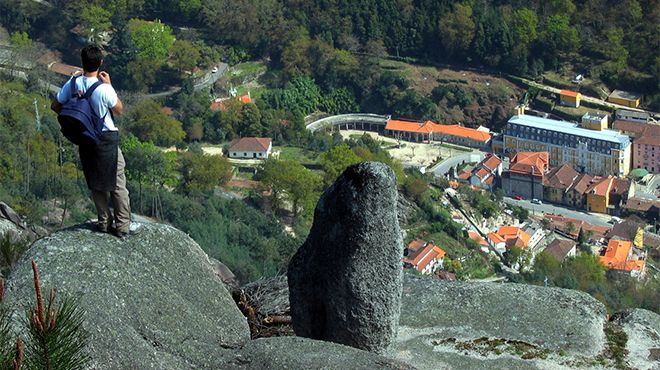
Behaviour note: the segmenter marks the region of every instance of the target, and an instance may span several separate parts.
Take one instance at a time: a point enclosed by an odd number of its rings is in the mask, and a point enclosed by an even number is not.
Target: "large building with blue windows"
[[[631,160],[631,142],[629,137],[617,131],[608,129],[596,130],[584,128],[574,123],[525,115],[516,115],[510,118],[504,131],[503,140],[505,153],[515,153],[521,151],[530,152],[528,151],[548,152],[550,165],[554,167],[567,163],[580,172],[595,175],[605,175],[626,176],[630,170]]]

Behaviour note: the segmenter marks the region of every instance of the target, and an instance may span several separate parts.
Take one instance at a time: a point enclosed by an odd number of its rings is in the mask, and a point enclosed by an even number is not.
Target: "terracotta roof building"
[[[576,242],[571,240],[555,239],[548,245],[544,251],[550,254],[560,262],[564,262],[567,258],[572,257],[576,255]]]
[[[586,193],[592,180],[593,180],[593,176],[586,174],[580,174],[575,180],[573,184],[567,189],[566,204],[575,208],[584,209],[586,206]]]
[[[509,169],[503,173],[502,186],[505,193],[510,196],[518,195],[527,199],[543,199],[543,187],[544,177],[548,168],[548,152],[519,152],[512,155],[510,162]]]
[[[487,148],[491,140],[492,134],[475,129],[463,127],[458,125],[446,125],[435,123],[431,121],[422,122],[410,120],[397,120],[391,119],[387,121],[385,129],[387,134],[391,135],[396,138],[409,141],[422,142],[438,141],[449,142],[462,145],[479,148]]]
[[[476,231],[472,230],[468,230],[468,237],[473,240],[474,240],[480,245],[481,249],[484,253],[488,253],[488,244],[486,240]]]
[[[272,139],[268,138],[260,138],[249,137],[245,138],[242,138],[234,142],[229,149],[229,158],[260,159],[267,159],[272,150]]]
[[[630,240],[619,240],[611,239],[608,244],[607,248],[602,251],[599,257],[600,262],[605,266],[610,269],[626,271],[640,275],[645,272],[645,261],[641,254],[634,253],[635,251]]]
[[[442,266],[443,258],[445,255],[445,251],[432,243],[428,243],[421,240],[415,240],[409,244],[408,248],[409,252],[407,256],[402,259],[404,266],[415,269],[424,274],[429,274],[433,273],[435,269]]]
[[[518,227],[508,226],[501,226],[496,233],[500,236],[507,242],[507,246],[514,245],[524,248],[528,247],[531,236]]]
[[[573,107],[579,107],[580,105],[581,94],[578,92],[573,91],[569,90],[561,90],[560,93],[560,104],[563,105]]]
[[[474,167],[469,177],[470,184],[482,188],[489,190],[492,189],[501,175],[502,171],[502,160],[495,155],[489,153],[481,162]]]
[[[608,210],[610,193],[614,180],[611,176],[603,177],[596,176],[591,182],[586,192],[587,207],[587,211],[593,212],[606,213]]]
[[[545,214],[543,217],[551,221],[550,225],[552,229],[561,234],[572,239],[577,239],[580,231],[589,232],[592,234],[591,238],[595,240],[601,240],[611,228],[594,225],[586,222],[582,220],[561,216],[550,214]]]
[[[548,172],[544,178],[543,184],[544,188],[544,200],[555,203],[564,204],[568,204],[568,191],[580,174],[567,164],[562,165],[554,168]]]

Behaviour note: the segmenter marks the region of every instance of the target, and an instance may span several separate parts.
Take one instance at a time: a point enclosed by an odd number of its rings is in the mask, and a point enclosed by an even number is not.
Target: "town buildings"
[[[245,137],[247,138],[242,138],[234,142],[229,149],[229,158],[254,159],[267,159],[272,151],[272,138],[263,138]]]
[[[405,256],[402,261],[405,267],[414,269],[423,274],[432,274],[437,268],[441,268],[443,264],[443,258],[446,252],[439,247],[430,242],[426,242],[419,239],[411,241],[405,251]]]
[[[504,193],[511,196],[517,195],[527,199],[543,199],[543,180],[548,168],[548,152],[519,152],[514,154],[510,161],[509,169],[503,172],[502,181],[502,185]]]
[[[567,122],[525,115],[516,115],[509,120],[504,131],[504,150],[508,153],[514,153],[522,151],[545,151],[549,153],[549,161],[551,166],[559,166],[564,163],[568,163],[579,172],[597,175],[605,175],[626,176],[630,170],[631,146],[629,137],[615,130],[593,130],[581,127],[574,123]]]

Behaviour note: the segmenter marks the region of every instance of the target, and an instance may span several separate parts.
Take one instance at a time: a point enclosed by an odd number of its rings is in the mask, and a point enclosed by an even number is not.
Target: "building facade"
[[[503,172],[502,181],[502,188],[506,195],[511,196],[520,196],[526,199],[543,199],[543,195],[544,189],[543,185],[544,177],[548,168],[548,152],[517,152],[511,159],[508,171]]]
[[[252,159],[267,159],[272,151],[272,139],[268,138],[258,138],[251,137],[247,138],[242,138],[231,145],[229,149],[229,158]]]
[[[524,115],[516,115],[509,119],[504,132],[504,142],[505,152],[512,153],[523,151],[548,151],[551,166],[559,166],[565,163],[569,164],[579,172],[601,175],[607,175],[626,176],[630,170],[631,160],[631,143],[628,136],[613,130],[592,130],[580,127],[574,123]]]

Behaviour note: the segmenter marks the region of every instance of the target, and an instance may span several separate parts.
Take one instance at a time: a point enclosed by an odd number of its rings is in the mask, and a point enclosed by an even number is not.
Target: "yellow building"
[[[609,198],[610,192],[614,179],[610,176],[606,177],[608,178],[595,177],[586,192],[587,204],[587,211],[591,212],[606,213],[609,205]]]
[[[608,128],[608,116],[604,114],[596,113],[585,113],[582,117],[580,125],[582,127],[592,130],[602,131]]]
[[[581,93],[577,92],[576,92],[568,90],[561,90],[560,93],[560,104],[565,106],[576,107],[576,108],[580,106]]]
[[[607,101],[612,103],[634,108],[639,107],[641,100],[641,94],[619,90],[615,90],[608,96]]]
[[[630,170],[631,154],[631,145],[629,137],[617,131],[605,129],[600,131],[583,128],[574,123],[524,115],[518,115],[510,118],[504,131],[504,147],[505,153],[515,153],[521,151],[547,151],[549,155],[550,165],[554,167],[567,163],[579,172],[597,175],[605,175],[626,176]]]

